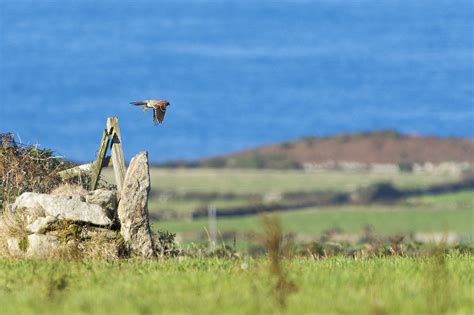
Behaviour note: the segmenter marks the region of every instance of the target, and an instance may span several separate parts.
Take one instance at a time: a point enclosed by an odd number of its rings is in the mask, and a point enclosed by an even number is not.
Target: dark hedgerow
[[[32,145],[25,145],[17,143],[11,133],[0,133],[0,213],[5,204],[13,201],[17,196],[26,191],[45,193],[49,192],[61,183],[61,179],[58,174],[58,172],[73,166],[71,162],[67,162],[60,158],[54,156],[52,150],[44,149],[40,149],[36,146]]]

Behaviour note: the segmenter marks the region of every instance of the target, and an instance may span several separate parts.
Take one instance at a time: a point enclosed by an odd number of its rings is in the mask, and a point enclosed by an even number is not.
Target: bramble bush
[[[17,143],[11,133],[0,133],[0,213],[5,204],[12,202],[17,196],[24,192],[29,191],[43,193],[47,193],[62,183],[58,172],[73,166],[72,163],[53,155],[54,151],[47,149],[40,149],[34,145],[26,145]]]

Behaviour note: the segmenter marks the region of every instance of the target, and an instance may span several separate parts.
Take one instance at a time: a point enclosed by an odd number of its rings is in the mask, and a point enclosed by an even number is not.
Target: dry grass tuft
[[[10,207],[6,207],[4,211],[0,215],[0,258],[10,258],[15,255],[10,254],[8,247],[9,240],[14,239],[20,240],[20,249],[24,251],[26,250],[28,233],[26,232],[25,225],[25,219],[18,214],[13,212]]]
[[[289,295],[297,290],[296,285],[290,280],[289,280],[285,269],[283,265],[283,260],[286,250],[289,246],[285,244],[281,224],[279,220],[276,216],[263,216],[262,222],[264,234],[263,237],[263,244],[267,251],[269,262],[269,270],[270,276],[274,279],[275,283],[273,289],[273,293],[279,306],[284,309],[286,306],[286,301]]]
[[[58,237],[60,245],[57,250],[51,258],[58,258],[66,260],[78,260],[87,259],[85,260],[97,259],[114,260],[123,257],[125,252],[123,239],[119,232],[76,222],[61,220],[52,225],[48,234]]]

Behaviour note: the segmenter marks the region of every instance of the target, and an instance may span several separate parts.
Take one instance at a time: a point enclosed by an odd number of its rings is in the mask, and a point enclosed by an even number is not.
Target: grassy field
[[[318,235],[329,229],[338,228],[347,233],[362,233],[367,226],[371,226],[376,233],[383,234],[408,233],[412,232],[433,233],[453,232],[463,234],[472,240],[474,233],[474,191],[410,198],[394,205],[345,206],[314,208],[278,213],[285,231],[303,234]],[[459,180],[454,176],[403,173],[395,174],[382,174],[363,172],[350,172],[328,171],[310,173],[293,170],[286,171],[276,170],[185,169],[163,169],[154,168],[150,170],[152,181],[152,189],[156,192],[171,192],[185,193],[194,192],[209,193],[264,194],[310,191],[350,191],[360,187],[383,181],[389,181],[399,188],[416,188]],[[180,213],[189,213],[195,209],[204,208],[211,204],[220,209],[228,207],[249,206],[255,201],[250,198],[245,198],[201,200],[190,198],[185,199],[177,197],[166,198],[166,195],[153,194],[149,206],[150,212],[163,211],[174,211]],[[179,234],[185,242],[192,240],[196,234],[204,234],[208,224],[207,219],[189,220],[174,220],[154,221],[155,229],[172,231]],[[218,218],[217,223],[218,230],[222,233],[231,232],[257,232],[260,227],[260,219],[257,215],[234,218]]]
[[[366,206],[352,206],[350,207],[336,207],[313,209],[307,209],[289,212],[283,212],[278,214],[286,232],[293,232],[317,235],[329,229],[338,228],[347,233],[361,233],[369,224],[377,234],[388,234],[418,232],[455,232],[464,234],[472,239],[474,235],[474,208],[460,209],[435,209],[419,207],[413,208],[408,207]],[[260,229],[261,219],[257,216],[244,216],[246,217],[227,218],[217,219],[217,226],[220,232],[236,231],[241,232],[256,231]],[[155,222],[154,227],[161,230],[168,230],[175,233],[192,232],[203,232],[208,226],[207,218],[199,220],[187,221],[180,220]]]
[[[352,314],[471,314],[474,306],[472,294],[472,256],[450,256],[445,258],[424,257],[416,258],[404,258],[398,257],[357,260],[345,258],[333,258],[322,260],[298,258],[284,262],[285,274],[294,287],[293,293],[277,295],[275,287],[276,278],[271,277],[267,260],[239,260],[204,258],[191,258],[173,259],[162,262],[123,261],[119,262],[6,261],[0,259],[0,302],[2,314],[175,314]]]
[[[218,169],[166,169],[152,168],[150,171],[153,189],[159,190],[213,192],[256,193],[304,191],[332,190],[339,191],[347,191],[376,182],[387,181],[392,181],[396,187],[404,188],[423,187],[438,183],[443,183],[456,180],[457,176],[426,174],[426,175],[406,173],[392,174],[383,174],[364,172],[353,172],[325,171],[312,173],[295,170],[284,171],[280,170],[246,170]]]
[[[439,208],[440,207],[465,207],[474,208],[474,191],[471,190],[452,193],[448,193],[436,195],[427,195],[418,197],[408,198],[406,203],[413,205],[422,205],[435,207]]]
[[[275,272],[270,254],[251,258],[246,250],[263,244],[241,237],[246,234],[262,233],[262,221],[260,215],[231,218],[219,218],[216,223],[221,236],[227,232],[237,232],[236,249],[240,251],[233,259],[204,256],[205,250],[185,251],[189,256],[149,261],[131,259],[114,261],[0,260],[0,314],[263,314],[471,314],[474,307],[473,290],[472,256],[452,247],[449,255],[427,254],[431,245],[426,245],[410,257],[371,255],[359,255],[357,259],[341,256],[318,259],[297,256],[279,262],[283,268]],[[380,181],[390,181],[400,188],[421,187],[458,180],[454,177],[402,174],[392,175],[330,172],[306,173],[296,171],[224,170],[199,169],[185,170],[151,169],[153,192],[149,210],[166,208],[181,211],[189,211],[211,203],[218,207],[237,206],[253,202],[245,198],[202,200],[195,199],[165,198],[156,192],[191,193],[279,194],[287,192],[316,191],[348,191]],[[454,232],[465,236],[471,244],[474,233],[473,191],[411,198],[392,205],[341,206],[313,208],[277,213],[285,233],[290,232],[305,236],[321,235],[325,231],[336,228],[347,234],[361,234],[369,227],[378,235]],[[154,229],[178,233],[184,249],[199,234],[203,235],[208,225],[207,219],[193,220],[166,220],[153,222]]]
[[[246,198],[224,199],[217,198],[211,201],[206,201],[195,199],[182,199],[175,197],[170,198],[156,193],[158,192],[191,193],[189,192],[210,193],[256,194],[265,197],[274,194],[280,194],[290,192],[304,192],[329,191],[348,192],[363,186],[386,181],[392,182],[397,188],[407,188],[426,187],[431,185],[455,181],[460,179],[456,176],[439,174],[417,174],[407,173],[389,174],[365,172],[354,172],[324,171],[311,173],[295,170],[255,170],[245,169],[241,170],[229,169],[173,169],[151,168],[150,172],[153,192],[149,207],[151,212],[164,211],[174,211],[180,213],[188,213],[198,208],[205,207],[209,204],[219,208],[224,208],[251,205],[254,200]],[[106,179],[113,181],[113,177],[110,169],[106,169],[104,173]]]
[[[392,181],[396,187],[405,188],[424,187],[434,184],[456,181],[458,177],[453,175],[433,174],[418,174],[406,173],[390,174],[363,172],[344,172],[336,171],[306,172],[295,170],[260,170],[244,169],[240,170],[230,169],[173,169],[151,168],[150,172],[153,190],[162,191],[195,192],[208,192],[259,193],[263,194],[271,192],[315,191],[322,190],[349,191],[358,187],[382,181]],[[113,175],[111,169],[104,169],[104,175],[107,180],[113,181]]]

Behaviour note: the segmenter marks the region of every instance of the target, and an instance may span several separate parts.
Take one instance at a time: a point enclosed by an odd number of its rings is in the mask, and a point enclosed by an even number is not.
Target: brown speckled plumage
[[[144,111],[145,111],[149,108],[153,108],[153,122],[154,120],[155,125],[160,124],[163,122],[166,111],[167,106],[171,105],[170,104],[168,100],[145,100],[143,101],[131,102],[130,104],[138,106],[145,105]]]

